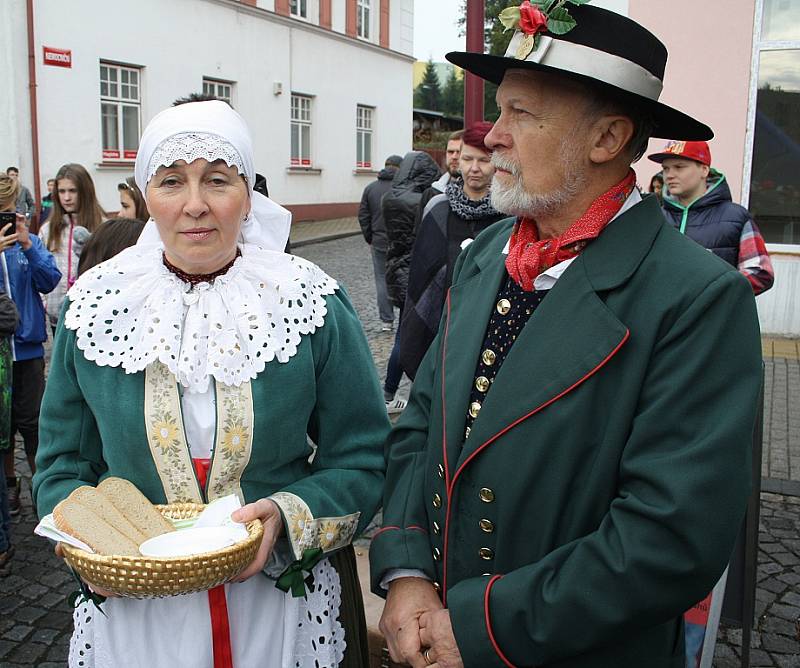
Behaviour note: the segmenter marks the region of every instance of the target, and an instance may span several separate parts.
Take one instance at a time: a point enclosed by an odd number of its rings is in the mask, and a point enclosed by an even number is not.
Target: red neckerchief
[[[539,240],[536,222],[528,218],[519,219],[515,225],[510,240],[506,266],[508,273],[523,290],[532,292],[534,279],[544,271],[561,262],[577,256],[589,241],[596,238],[619,211],[635,187],[636,176],[632,169],[623,180],[595,200],[584,214],[559,237]]]

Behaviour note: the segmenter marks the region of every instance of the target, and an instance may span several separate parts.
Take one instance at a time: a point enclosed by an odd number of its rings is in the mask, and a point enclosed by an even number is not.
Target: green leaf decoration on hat
[[[512,30],[516,30],[518,27],[521,15],[519,6],[509,7],[500,12],[498,18],[503,26],[505,27],[505,31]]]
[[[565,34],[574,28],[577,24],[576,20],[571,16],[565,7],[559,6],[551,11],[548,16],[547,27],[550,32],[557,35],[561,35]]]

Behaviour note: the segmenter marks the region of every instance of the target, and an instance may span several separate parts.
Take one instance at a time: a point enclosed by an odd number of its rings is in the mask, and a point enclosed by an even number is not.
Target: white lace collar
[[[226,274],[192,289],[163,266],[161,246],[132,247],[84,274],[69,291],[70,305],[65,316],[65,326],[76,332],[77,345],[86,358],[102,366],[121,366],[128,373],[139,372],[157,359],[165,364],[183,386],[193,391],[205,392],[211,376],[225,385],[238,385],[257,376],[271,359],[287,362],[296,352],[302,336],[313,332],[323,325],[326,312],[325,296],[337,290],[338,284],[317,266],[301,258],[245,244],[241,246],[242,254]]]

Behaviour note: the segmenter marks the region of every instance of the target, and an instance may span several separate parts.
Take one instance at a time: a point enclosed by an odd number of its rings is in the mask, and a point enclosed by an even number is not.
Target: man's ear
[[[614,160],[626,151],[635,130],[633,121],[626,116],[618,115],[601,116],[594,124],[590,132],[590,145],[589,157],[590,161],[596,164],[604,164]]]

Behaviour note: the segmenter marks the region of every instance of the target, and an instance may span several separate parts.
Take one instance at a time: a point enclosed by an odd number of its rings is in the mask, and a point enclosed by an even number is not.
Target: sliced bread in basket
[[[81,486],[72,492],[68,498],[75,501],[91,510],[105,522],[109,524],[138,545],[147,540],[147,536],[130,521],[117,507],[110,498],[95,488],[88,486]]]
[[[68,497],[57,505],[53,511],[54,522],[60,530],[82,541],[91,547],[97,554],[111,555],[136,556],[140,554],[137,544],[99,516],[92,510],[78,501]]]
[[[173,524],[161,514],[133,483],[125,479],[114,477],[108,477],[98,485],[97,490],[109,499],[116,507],[144,536],[145,540],[175,530]]]

